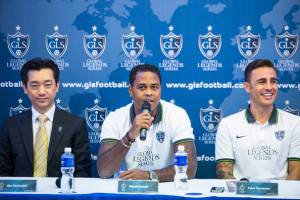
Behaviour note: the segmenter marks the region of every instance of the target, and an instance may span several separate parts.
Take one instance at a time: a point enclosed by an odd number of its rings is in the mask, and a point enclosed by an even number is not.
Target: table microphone
[[[151,109],[151,105],[148,101],[144,101],[142,105],[141,112],[146,113],[150,113]],[[140,140],[142,141],[146,140],[147,130],[146,128],[141,128],[140,131]]]
[[[58,177],[55,182],[56,185],[59,189],[61,186],[61,177]]]

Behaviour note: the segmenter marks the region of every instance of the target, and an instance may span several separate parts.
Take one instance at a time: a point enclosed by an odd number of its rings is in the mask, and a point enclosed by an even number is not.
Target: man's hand
[[[132,180],[147,180],[151,179],[149,177],[149,171],[145,171],[137,169],[132,169],[127,171],[121,172],[120,177],[121,179]]]
[[[133,139],[134,139],[138,137],[140,133],[140,129],[143,128],[149,129],[154,119],[155,118],[151,116],[150,113],[147,113],[143,112],[137,115],[136,115],[131,128],[128,133],[130,138]]]

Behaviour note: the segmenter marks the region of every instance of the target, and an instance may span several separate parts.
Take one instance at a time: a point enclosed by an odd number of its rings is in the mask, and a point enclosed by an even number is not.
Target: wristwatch
[[[149,174],[150,180],[157,180],[157,176],[155,172],[154,171],[150,171]]]

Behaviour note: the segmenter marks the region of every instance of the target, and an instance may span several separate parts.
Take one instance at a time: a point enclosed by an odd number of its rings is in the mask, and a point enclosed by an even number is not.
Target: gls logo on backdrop
[[[285,26],[284,28],[285,32],[282,35],[276,34],[275,39],[275,47],[278,54],[282,59],[283,60],[279,60],[276,64],[277,68],[281,71],[294,71],[295,68],[299,68],[299,63],[295,63],[293,59],[292,61],[291,59],[296,52],[298,48],[298,35],[294,35],[289,33],[289,26]]]
[[[20,97],[20,99],[18,99],[18,103],[20,103],[15,107],[10,107],[9,115],[10,117],[21,113],[25,111],[30,110],[29,106],[28,108],[23,106],[23,101]]]
[[[83,67],[86,68],[91,71],[101,71],[103,67],[107,67],[108,66],[107,63],[103,62],[103,61],[98,59],[103,53],[105,51],[106,45],[106,36],[104,35],[98,35],[100,34],[96,33],[97,27],[95,26],[92,27],[93,33],[89,35],[84,35],[83,38],[84,49],[86,53],[91,59],[89,59],[85,62],[83,63]]]
[[[20,32],[21,27],[18,24],[16,27],[16,33],[12,35],[10,34],[7,35],[7,44],[9,51],[13,57],[17,58],[15,59],[9,59],[11,60],[7,63],[7,67],[11,68],[14,70],[20,70],[23,65],[26,61],[25,59],[22,59],[27,53],[29,49],[30,45],[30,36],[27,34],[25,35]]]
[[[248,63],[258,52],[260,48],[261,44],[261,39],[259,34],[255,35],[251,33],[252,28],[249,24],[246,29],[246,33],[242,35],[238,35],[237,39],[237,43],[240,54],[247,60],[240,60],[240,63],[234,65],[238,68],[242,68],[240,69],[244,70]]]
[[[104,51],[106,47],[106,39],[105,35],[100,35],[96,33],[97,27],[95,26],[92,27],[93,33],[89,35],[84,35],[83,39],[84,41],[84,47],[85,51],[90,58],[95,59],[99,58],[102,54]]]
[[[281,110],[283,110],[292,114],[297,115],[299,116],[300,114],[299,110],[291,108],[289,105],[290,104],[289,100],[286,100],[285,103],[285,107]]]
[[[213,107],[213,100],[209,100],[209,107],[208,107],[204,109],[201,108],[200,111],[200,121],[202,125],[202,127],[208,132],[201,134],[203,135],[198,137],[201,142],[202,140],[204,144],[214,144],[215,142],[215,137],[217,129],[221,119],[222,119],[222,111],[221,109],[217,109]]]
[[[100,100],[96,99],[94,101],[94,106],[91,108],[86,108],[85,111],[85,118],[88,125],[92,132],[89,131],[89,138],[91,143],[99,143],[100,141],[100,134],[103,122],[104,122],[104,120],[108,114],[107,108],[102,108],[98,106],[99,101]]]
[[[222,42],[221,34],[215,35],[212,32],[212,27],[210,24],[207,28],[209,32],[205,35],[199,35],[198,39],[198,43],[199,49],[202,55],[208,59],[204,60],[201,60],[200,64],[198,61],[197,67],[202,69],[204,71],[217,71],[219,67],[221,69],[223,65],[216,60],[212,60],[213,58],[217,56],[221,48]]]
[[[176,71],[180,68],[184,67],[184,64],[178,61],[179,60],[174,60],[180,53],[183,46],[183,37],[180,33],[180,35],[177,35],[173,33],[174,28],[175,27],[171,26],[169,28],[169,33],[166,35],[160,35],[160,46],[162,53],[169,59],[163,59],[162,63],[159,63],[159,67],[163,68],[166,71]]]
[[[121,42],[122,48],[125,54],[129,59],[123,60],[125,61],[121,63],[121,67],[125,68],[130,71],[131,70],[133,66],[141,64],[141,61],[138,59],[137,58],[142,52],[144,48],[144,35],[137,35],[135,32],[135,27],[131,25],[130,30],[131,32],[127,35],[122,35],[122,39]]]
[[[68,112],[70,112],[70,108],[68,107],[64,107],[61,105],[61,101],[58,97],[56,100],[56,107],[62,110],[64,110]]]
[[[54,61],[58,66],[60,70],[62,70],[66,67],[69,67],[69,63],[67,63],[62,59],[60,59],[65,53],[67,49],[68,45],[68,39],[67,35],[63,35],[58,32],[59,28],[60,27],[56,26],[54,28],[55,33],[51,35],[46,34],[46,36],[45,41],[47,50],[51,57],[52,57],[55,59]]]

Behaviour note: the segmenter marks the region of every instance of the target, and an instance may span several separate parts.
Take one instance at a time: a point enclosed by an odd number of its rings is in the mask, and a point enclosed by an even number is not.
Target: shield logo
[[[144,46],[144,36],[142,35],[137,35],[135,32],[135,27],[133,26],[131,26],[131,33],[128,35],[122,35],[122,40],[121,42],[122,48],[126,56],[131,59],[135,59],[142,53]]]
[[[296,35],[291,34],[288,32],[289,28],[288,26],[285,26],[285,32],[281,35],[276,34],[275,39],[275,46],[276,50],[280,57],[284,59],[288,59],[292,57],[294,55],[298,48],[298,36]]]
[[[286,106],[281,110],[283,110],[290,113],[295,115],[299,115],[299,110],[291,108],[289,105],[290,104],[289,100],[286,100],[285,103]]]
[[[68,43],[68,39],[67,35],[61,35],[61,34],[57,32],[59,27],[55,26],[55,33],[51,35],[48,35],[47,33],[45,41],[46,43],[46,47],[48,52],[54,59],[58,59],[63,56],[67,49]]]
[[[90,58],[95,59],[99,58],[103,53],[106,47],[106,36],[104,35],[100,35],[95,32],[96,31],[96,27],[94,25],[93,29],[93,33],[89,35],[84,35],[83,42],[85,51]]]
[[[177,35],[172,32],[175,29],[171,26],[170,25],[169,30],[170,32],[166,35],[160,35],[160,47],[162,52],[167,58],[172,59],[176,58],[179,54],[182,48],[183,44],[183,36],[181,35]]]
[[[285,131],[284,130],[281,130],[277,131],[274,133],[277,140],[282,141],[285,135]]]
[[[16,59],[22,58],[26,55],[29,49],[30,43],[30,37],[27,33],[27,35],[22,35],[24,34],[20,33],[20,26],[15,27],[17,31],[14,35],[8,34],[7,38],[7,42],[8,48],[12,56],[13,55]]]
[[[243,35],[239,35],[237,38],[237,43],[239,51],[243,57],[249,60],[250,59],[254,57],[258,52],[260,48],[261,42],[261,40],[260,35],[255,35],[251,33],[251,26],[247,26],[247,33]]]
[[[287,106],[284,108],[283,109],[283,110],[290,113],[295,115],[299,115],[299,111],[296,109],[292,109],[291,107]]]
[[[61,101],[58,97],[58,99],[56,99],[56,107],[62,110],[64,110],[68,112],[70,112],[70,108],[68,107],[64,107],[61,105]]]
[[[24,100],[20,99],[18,101],[19,105],[16,107],[10,107],[10,109],[9,116],[13,116],[21,113],[30,109],[31,108],[27,108],[22,105],[23,101]]]
[[[161,143],[163,143],[165,138],[165,132],[161,131],[160,131],[156,133],[156,139]]]
[[[210,99],[209,104],[210,104],[208,108],[204,109],[201,108],[200,111],[200,121],[202,125],[205,130],[211,133],[211,132],[215,132],[217,129],[221,119],[222,119],[222,111],[221,109],[217,109],[213,107],[213,101],[211,100]]]
[[[221,34],[215,35],[210,31],[212,31],[212,27],[210,25],[208,28],[208,32],[205,36],[199,35],[198,40],[198,44],[200,51],[204,57],[205,56],[208,59],[212,59],[219,53],[221,46],[222,43]]]
[[[98,102],[99,101],[95,100],[95,105],[91,108],[86,108],[85,111],[85,117],[88,125],[93,131],[97,132],[101,132],[102,125],[104,120],[108,114],[107,108],[102,108],[98,106]]]

